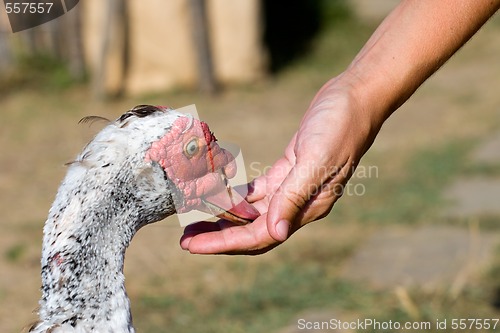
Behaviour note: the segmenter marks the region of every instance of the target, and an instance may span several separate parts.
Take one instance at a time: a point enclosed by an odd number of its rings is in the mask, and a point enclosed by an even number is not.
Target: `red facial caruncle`
[[[183,203],[175,203],[178,213],[186,212],[192,209],[201,209],[202,198],[226,190],[221,171],[230,178],[236,174],[236,165],[232,155],[217,144],[215,136],[211,133],[207,124],[196,119],[187,116],[178,118],[166,135],[152,144],[146,155],[146,160],[158,162],[164,169],[168,177],[177,187],[183,195]]]

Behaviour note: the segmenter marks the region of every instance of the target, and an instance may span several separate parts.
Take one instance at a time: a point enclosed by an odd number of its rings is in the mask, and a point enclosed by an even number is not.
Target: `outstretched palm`
[[[294,232],[306,224],[321,218],[328,214],[336,200],[342,195],[342,190],[353,172],[359,160],[372,142],[379,127],[368,123],[365,118],[360,116],[361,109],[356,107],[356,101],[346,91],[340,80],[334,79],[326,84],[316,96],[304,117],[297,132],[286,149],[284,156],[277,161],[267,173],[251,182],[247,200],[253,204],[262,215],[249,225],[237,226],[227,221],[222,220],[216,223],[201,222],[187,227],[181,240],[181,247],[195,253],[237,253],[256,254],[266,252],[284,241]]]

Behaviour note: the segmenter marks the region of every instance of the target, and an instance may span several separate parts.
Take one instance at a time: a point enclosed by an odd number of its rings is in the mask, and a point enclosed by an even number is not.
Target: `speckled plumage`
[[[67,174],[59,189],[45,224],[41,263],[42,289],[39,312],[40,321],[32,326],[30,332],[82,332],[117,333],[133,331],[129,302],[124,286],[123,268],[125,251],[137,230],[141,227],[175,213],[174,201],[182,201],[182,195],[159,162],[146,157],[149,148],[168,133],[176,120],[187,116],[166,108],[147,106],[138,106],[104,128],[84,149],[74,162],[70,163]],[[191,119],[186,126],[192,126],[193,121],[200,121]]]

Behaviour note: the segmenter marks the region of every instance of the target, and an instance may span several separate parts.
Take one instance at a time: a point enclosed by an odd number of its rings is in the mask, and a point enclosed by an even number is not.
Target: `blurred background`
[[[314,321],[372,319],[402,322],[429,322],[457,318],[500,318],[499,254],[500,214],[500,18],[496,16],[389,120],[353,178],[349,190],[324,220],[306,227],[280,247],[261,257],[194,256],[182,251],[177,243],[183,231],[173,218],[140,230],[128,251],[125,270],[127,290],[131,299],[134,323],[138,332],[263,332],[299,333],[298,318]],[[43,224],[65,170],[64,164],[75,156],[100,128],[76,124],[84,116],[97,115],[113,119],[137,104],[167,105],[177,108],[193,103],[219,139],[240,145],[251,179],[280,157],[313,96],[324,82],[343,71],[386,14],[399,2],[386,0],[276,1],[240,0],[103,1],[85,0],[62,17],[40,26],[12,34],[5,11],[0,10],[0,254],[0,332],[18,332],[35,318],[40,286],[39,265]]]

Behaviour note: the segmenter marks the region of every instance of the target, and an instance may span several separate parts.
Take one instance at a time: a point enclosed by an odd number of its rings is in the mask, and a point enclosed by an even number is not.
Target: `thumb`
[[[317,168],[313,161],[310,160],[304,163],[299,163],[295,164],[277,190],[270,201],[267,218],[267,225],[269,234],[277,241],[282,242],[286,240],[294,229],[298,229],[298,225],[302,217],[310,199],[319,191],[326,175],[324,175],[319,172],[322,168]]]

